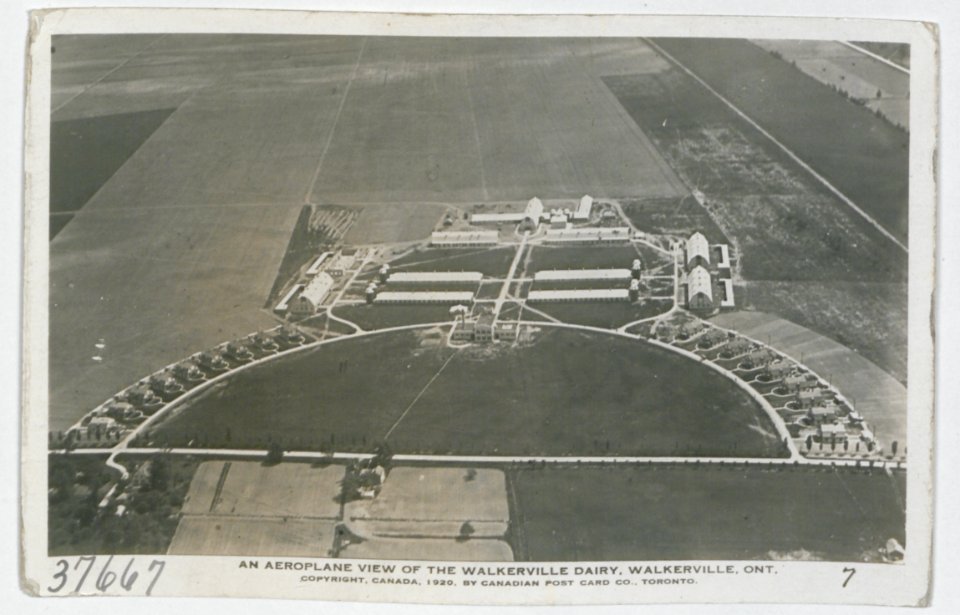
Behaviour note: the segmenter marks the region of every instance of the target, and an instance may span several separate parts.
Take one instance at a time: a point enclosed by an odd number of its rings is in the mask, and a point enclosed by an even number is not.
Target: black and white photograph
[[[930,70],[932,38],[917,52],[916,29],[862,29],[863,36],[775,36],[656,33],[493,34],[461,26],[450,32],[339,32],[57,31],[47,33],[48,89],[31,103],[43,119],[43,170],[28,203],[28,253],[41,268],[26,273],[37,313],[26,361],[41,361],[30,386],[31,454],[46,465],[32,515],[42,530],[32,538],[47,571],[40,594],[81,593],[110,567],[139,594],[212,592],[165,585],[163,568],[218,557],[235,582],[275,567],[287,575],[272,595],[294,597],[321,592],[483,590],[490,600],[524,601],[567,583],[624,592],[762,578],[773,593],[778,575],[806,566],[870,602],[867,569],[921,589],[929,556],[929,460],[932,407],[932,177],[911,130],[929,132],[929,90],[917,92],[913,71]]]

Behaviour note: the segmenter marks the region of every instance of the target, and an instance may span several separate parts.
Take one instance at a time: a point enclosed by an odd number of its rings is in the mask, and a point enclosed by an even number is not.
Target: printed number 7
[[[856,568],[843,568],[842,573],[849,573],[841,586],[844,588],[846,587],[856,572]]]

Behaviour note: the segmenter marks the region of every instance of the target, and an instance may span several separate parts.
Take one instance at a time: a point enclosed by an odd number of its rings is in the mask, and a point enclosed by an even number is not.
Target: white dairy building
[[[498,233],[495,231],[438,231],[432,233],[430,243],[433,246],[456,247],[464,246],[495,245],[498,243]]]
[[[437,284],[452,283],[480,283],[483,277],[482,272],[464,271],[430,271],[426,272],[395,272],[390,274],[387,279],[387,282],[393,284],[412,284],[433,283]]]
[[[527,301],[532,302],[592,302],[615,301],[629,301],[629,293],[628,289],[585,289],[581,290],[531,290],[527,296]]]
[[[329,293],[334,284],[334,280],[332,276],[325,272],[319,272],[303,289],[300,294],[290,305],[290,310],[293,314],[302,315],[307,315],[315,313]]]
[[[468,291],[442,291],[420,292],[385,291],[377,294],[373,300],[373,304],[472,304],[475,293]]]
[[[621,280],[625,281],[631,279],[632,275],[630,269],[614,269],[584,269],[562,270],[544,270],[536,272],[534,276],[534,282],[545,281],[586,280]]]

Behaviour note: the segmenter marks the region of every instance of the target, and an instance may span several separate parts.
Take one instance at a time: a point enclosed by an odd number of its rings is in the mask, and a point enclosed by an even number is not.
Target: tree
[[[813,441],[812,440],[812,436],[808,435],[805,442],[806,448],[808,451],[811,450]]]
[[[465,521],[460,528],[459,535],[457,539],[459,541],[465,541],[469,540],[471,536],[475,533],[475,529],[469,521]]]
[[[266,457],[266,463],[272,465],[278,464],[283,460],[284,451],[282,447],[279,443],[274,441],[269,445]]]
[[[891,452],[894,457],[897,453],[898,447],[898,441],[893,441],[891,444]]]

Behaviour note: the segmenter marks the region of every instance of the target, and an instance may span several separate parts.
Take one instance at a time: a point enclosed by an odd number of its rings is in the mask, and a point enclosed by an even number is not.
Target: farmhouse
[[[629,301],[629,289],[584,289],[580,290],[531,290],[526,297],[529,302],[585,302],[596,301],[600,302],[619,301]]]
[[[584,221],[589,220],[593,204],[593,197],[586,195],[581,198],[579,205],[573,215],[573,219],[577,221]]]
[[[812,422],[818,425],[825,422],[833,422],[837,415],[837,407],[831,404],[829,405],[820,405],[811,407],[808,411],[808,416]]]
[[[334,280],[332,276],[326,272],[320,272],[310,281],[293,302],[290,307],[291,313],[301,316],[314,314],[322,303],[334,285]]]
[[[714,308],[711,276],[705,267],[698,265],[687,274],[687,307],[692,310],[709,310]]]
[[[535,273],[534,278],[535,282],[545,281],[584,280],[601,280],[626,281],[631,278],[631,271],[627,269],[574,269],[570,270],[542,270]]]
[[[376,305],[383,304],[451,304],[460,303],[473,304],[474,293],[469,291],[435,291],[425,292],[385,291],[376,295],[373,301]]]
[[[430,242],[430,246],[455,247],[488,246],[498,244],[498,233],[495,231],[440,231],[432,233]]]
[[[696,266],[709,266],[710,262],[709,250],[709,246],[705,236],[699,232],[694,232],[686,242],[685,250],[686,254],[685,263],[688,271],[692,271]]]
[[[630,229],[626,227],[580,227],[582,228],[550,229],[546,231],[545,241],[552,243],[601,244],[625,242],[630,240]]]
[[[479,272],[463,271],[426,271],[424,272],[396,272],[389,275],[387,282],[393,284],[425,284],[478,283],[482,280],[483,274]]]

